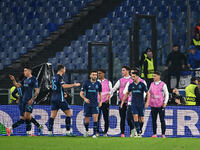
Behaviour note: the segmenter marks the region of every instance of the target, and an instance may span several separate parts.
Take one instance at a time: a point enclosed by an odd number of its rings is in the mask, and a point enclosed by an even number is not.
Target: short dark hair
[[[140,76],[140,73],[138,71],[134,71],[134,72],[130,74],[136,74],[134,75]]]
[[[193,82],[199,79],[195,78],[197,77],[192,77],[191,80],[191,82]]]
[[[97,70],[91,70],[90,72],[90,76],[92,73],[97,73]]]
[[[126,66],[121,67],[124,68],[129,71],[130,71],[130,67],[125,65]]]
[[[31,69],[30,65],[26,65],[25,67],[24,65],[24,70],[25,68],[32,71],[32,67]]]
[[[161,76],[161,72],[157,71],[155,71],[154,74]]]
[[[147,53],[149,50],[152,52],[152,49],[149,47],[148,47],[145,52]]]
[[[65,66],[61,64],[60,63],[57,67],[57,71],[61,71],[60,70],[65,68]]]
[[[98,71],[103,72],[105,75],[106,71],[106,70],[101,68],[99,69],[98,70]]]
[[[133,67],[130,69],[135,71],[133,72],[140,72],[140,69],[137,67]]]

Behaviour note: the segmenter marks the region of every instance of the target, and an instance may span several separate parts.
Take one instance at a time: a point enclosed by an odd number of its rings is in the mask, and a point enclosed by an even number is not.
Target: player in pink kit
[[[131,116],[133,116],[131,108],[131,95],[129,95],[128,100],[127,116],[127,122],[130,128],[130,137],[134,137],[135,135],[136,130],[135,132],[135,130],[133,117]],[[134,81],[132,79],[131,81],[127,83],[125,88],[123,92],[125,95],[128,91],[128,89],[129,85]],[[135,67],[131,69],[131,73],[134,72],[139,72],[139,68]],[[147,86],[146,81],[140,78],[139,77],[139,81],[143,83]],[[142,131],[143,123],[140,122],[140,129],[142,133]],[[146,97],[146,93],[144,93],[144,98]]]
[[[98,79],[99,77],[98,81],[101,83],[102,87],[102,105],[99,109],[98,123],[97,130],[97,135],[99,135],[99,123],[101,116],[102,112],[103,114],[104,122],[105,122],[104,126],[104,130],[103,135],[106,136],[107,136],[107,134],[109,126],[109,101],[111,97],[112,83],[107,79],[105,79],[105,77],[106,71],[103,69],[99,69],[98,72]],[[98,100],[100,103],[99,97],[98,95]]]
[[[157,137],[156,133],[157,127],[157,117],[159,113],[160,120],[161,122],[162,138],[165,138],[165,133],[166,127],[164,117],[165,119],[165,108],[167,104],[169,97],[169,93],[166,84],[162,81],[160,79],[161,73],[159,72],[155,72],[153,77],[154,81],[154,82],[151,83],[149,91],[150,95],[149,105],[151,106],[152,125],[153,129],[153,136],[151,136],[155,138]]]
[[[113,95],[113,93],[119,89],[119,97],[120,101],[119,102],[119,106],[120,106],[124,96],[124,93],[123,92],[125,87],[127,83],[128,82],[132,80],[129,74],[130,68],[129,66],[123,66],[122,69],[122,78],[119,79],[113,88],[111,92],[111,95]],[[121,133],[121,137],[126,137],[124,136],[125,126],[126,115],[127,107],[128,99],[126,99],[126,101],[124,103],[122,108],[119,107],[120,120],[120,127]]]

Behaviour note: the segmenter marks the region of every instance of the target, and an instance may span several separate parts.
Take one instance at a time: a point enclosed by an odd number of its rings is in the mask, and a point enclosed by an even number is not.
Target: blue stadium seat
[[[4,66],[9,66],[11,64],[11,60],[9,58],[5,58],[5,60],[4,58],[2,62]]]
[[[7,52],[3,51],[0,53],[0,59],[3,59],[7,57]]]
[[[19,58],[19,53],[18,52],[14,52],[13,54],[12,52],[11,60],[15,60]]]
[[[33,48],[35,44],[39,43],[52,32],[56,31],[59,25],[63,24],[65,20],[69,19],[75,14],[93,0],[60,0],[56,1],[40,0],[36,1],[32,0],[28,1],[17,1],[5,0],[0,3],[0,27],[1,25],[0,34],[1,38],[0,39],[1,53],[6,51],[14,51],[15,55],[14,59],[17,58],[17,53],[21,55],[25,54],[27,50]],[[81,36],[68,47],[64,48],[64,55],[72,55],[73,57],[76,55],[80,55],[80,52],[87,52],[88,44],[87,46],[88,41],[108,41],[110,32],[112,29],[113,51],[116,53],[122,49],[128,52],[129,48],[125,45],[128,45],[129,35],[129,28],[132,28],[134,19],[135,13],[150,14],[156,15],[159,45],[163,45],[167,38],[167,28],[168,6],[171,5],[172,10],[173,28],[177,29],[173,31],[173,39],[176,40],[181,37],[184,39],[179,41],[183,49],[185,45],[184,42],[186,24],[185,25],[186,7],[186,1],[176,0],[138,0],[140,1],[132,0],[124,0],[114,11],[109,13],[106,17],[100,19],[99,23],[93,25],[93,28],[86,31],[84,35]],[[145,25],[143,31],[145,32],[141,32],[142,38],[147,41],[142,46],[144,47],[149,45],[151,37],[151,26],[148,22],[142,21],[141,24]],[[196,21],[194,16],[198,16],[199,8],[199,1],[190,0],[191,8],[191,14],[192,25]],[[71,67],[77,68],[78,66],[76,62],[70,62],[72,63]],[[81,57],[85,62],[87,55]],[[127,53],[123,53],[123,55],[128,55]],[[9,64],[8,59],[6,64]],[[4,18],[5,14],[7,18]],[[5,53],[1,54],[5,56]],[[54,65],[58,63],[57,61]]]
[[[92,29],[88,29],[90,30],[86,30],[86,36],[90,37],[90,36],[94,35],[94,30]]]
[[[33,41],[29,41],[26,45],[27,49],[32,49],[34,46]]]
[[[20,55],[26,54],[27,50],[26,47],[18,47],[17,50]]]
[[[62,60],[65,56],[65,53],[63,52],[59,52],[61,53],[56,53],[56,57],[58,60]]]

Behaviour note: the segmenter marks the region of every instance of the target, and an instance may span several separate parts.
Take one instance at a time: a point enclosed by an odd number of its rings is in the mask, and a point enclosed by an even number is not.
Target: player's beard
[[[94,83],[96,80],[96,78],[91,78],[91,79]]]

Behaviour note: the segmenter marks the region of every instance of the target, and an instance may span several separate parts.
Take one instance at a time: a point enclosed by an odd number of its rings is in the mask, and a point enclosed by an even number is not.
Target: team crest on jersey
[[[139,87],[140,90],[142,88],[140,84]]]
[[[98,85],[96,85],[96,89],[98,89]]]

